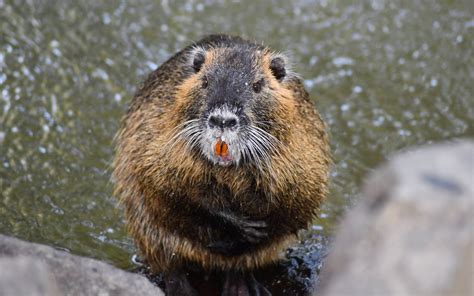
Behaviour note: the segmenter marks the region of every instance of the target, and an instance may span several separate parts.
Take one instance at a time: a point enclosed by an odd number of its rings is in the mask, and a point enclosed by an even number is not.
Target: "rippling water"
[[[124,268],[131,268],[130,258],[134,251],[132,242],[124,230],[121,211],[111,193],[110,166],[113,153],[112,140],[122,115],[137,85],[147,74],[185,45],[207,33],[224,32],[242,35],[289,53],[330,129],[335,161],[331,193],[321,215],[309,234],[330,236],[342,214],[357,201],[362,178],[395,151],[414,145],[464,137],[474,137],[474,1],[361,1],[358,5],[344,1],[217,1],[59,1],[0,1],[0,232],[66,249],[74,253],[102,259]]]

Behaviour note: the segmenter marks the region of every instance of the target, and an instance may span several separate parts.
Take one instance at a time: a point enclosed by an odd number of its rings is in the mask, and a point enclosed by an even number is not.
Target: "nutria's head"
[[[281,148],[283,134],[291,122],[293,102],[291,92],[285,85],[296,76],[288,69],[288,61],[284,56],[256,46],[238,46],[234,47],[193,47],[188,53],[187,61],[192,73],[182,84],[176,94],[182,116],[178,121],[179,125],[178,132],[179,137],[185,140],[189,148],[198,152],[212,163],[221,166],[239,165],[245,163],[261,164],[269,161],[271,156]]]

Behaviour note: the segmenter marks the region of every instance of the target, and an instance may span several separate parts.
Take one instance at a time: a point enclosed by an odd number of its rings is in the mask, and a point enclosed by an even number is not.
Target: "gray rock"
[[[461,142],[454,144],[445,144],[426,147],[397,156],[382,168],[375,171],[363,191],[364,198],[348,215],[341,225],[332,250],[322,271],[321,288],[317,295],[474,295],[473,288],[474,218],[474,142]]]
[[[60,295],[53,275],[45,263],[32,257],[22,256],[11,258],[0,258],[0,295],[6,296],[29,295]]]
[[[118,269],[108,264],[93,259],[75,256],[65,252],[56,250],[47,246],[26,242],[6,236],[0,235],[0,295],[120,295],[164,295],[161,290],[148,281],[145,277]]]

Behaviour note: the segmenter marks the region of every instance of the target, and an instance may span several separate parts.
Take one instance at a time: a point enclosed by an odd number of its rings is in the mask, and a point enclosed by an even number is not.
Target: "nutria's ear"
[[[199,53],[195,55],[193,61],[193,67],[196,72],[198,72],[201,68],[205,60],[205,58],[203,54],[201,53]]]
[[[286,68],[286,64],[284,58],[280,56],[273,57],[270,63],[270,69],[275,78],[279,81],[282,81],[285,77],[287,73]]]
[[[199,72],[203,65],[205,61],[205,51],[203,48],[197,47],[192,49],[190,56],[190,62],[192,67],[195,71],[196,73]]]

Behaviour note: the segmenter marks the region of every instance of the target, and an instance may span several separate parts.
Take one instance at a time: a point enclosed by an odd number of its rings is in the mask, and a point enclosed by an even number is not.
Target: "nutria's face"
[[[279,145],[278,135],[275,131],[282,121],[277,119],[283,107],[280,99],[282,92],[280,88],[288,73],[285,65],[286,58],[280,55],[253,48],[217,48],[211,49],[195,48],[190,54],[189,62],[194,72],[190,78],[189,89],[186,89],[185,113],[180,134],[187,142],[192,149],[199,151],[201,155],[216,165],[223,166],[237,165],[244,163],[252,162],[259,165],[268,161]]]

